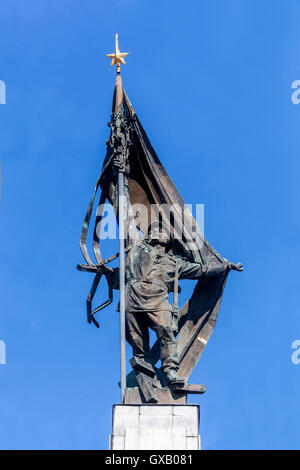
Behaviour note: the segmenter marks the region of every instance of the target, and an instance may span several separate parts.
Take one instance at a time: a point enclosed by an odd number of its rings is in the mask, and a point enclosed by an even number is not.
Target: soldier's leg
[[[177,347],[174,335],[173,326],[173,319],[172,312],[168,311],[161,311],[157,312],[151,312],[147,314],[151,322],[151,327],[155,330],[159,342],[160,350],[160,355],[162,366],[162,370],[166,373],[171,370],[177,371],[179,366],[178,355]]]
[[[126,339],[131,346],[133,350],[133,355],[140,358],[147,360],[149,353],[150,349],[149,344],[149,339],[148,320],[146,314],[142,312],[138,313],[126,312]]]

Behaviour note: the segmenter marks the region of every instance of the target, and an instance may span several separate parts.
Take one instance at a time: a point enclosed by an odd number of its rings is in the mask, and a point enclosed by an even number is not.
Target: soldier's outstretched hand
[[[237,263],[237,264],[230,262],[228,262],[228,267],[230,270],[243,271],[243,264],[241,263]]]

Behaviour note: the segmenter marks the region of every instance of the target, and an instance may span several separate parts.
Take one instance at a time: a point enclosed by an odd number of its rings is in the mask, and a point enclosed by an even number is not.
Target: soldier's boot
[[[148,358],[135,355],[129,361],[133,369],[137,371],[137,372],[141,372],[153,378],[156,374],[155,370],[152,364]]]
[[[165,373],[167,380],[167,384],[170,385],[182,385],[186,382],[185,381],[182,377],[181,378],[178,374],[176,369],[169,369],[165,371]]]
[[[161,334],[159,338],[160,348],[160,354],[162,365],[162,369],[165,374],[167,385],[181,385],[185,383],[185,380],[178,375],[177,371],[179,366],[177,346],[171,328],[168,327],[163,330],[163,334]]]

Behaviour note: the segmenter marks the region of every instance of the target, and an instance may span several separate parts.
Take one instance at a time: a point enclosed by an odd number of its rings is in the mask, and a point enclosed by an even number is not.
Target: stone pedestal
[[[199,405],[180,405],[146,404],[136,405],[122,404],[113,406],[113,428],[110,446],[111,450],[200,450],[200,436],[198,435],[199,425]]]

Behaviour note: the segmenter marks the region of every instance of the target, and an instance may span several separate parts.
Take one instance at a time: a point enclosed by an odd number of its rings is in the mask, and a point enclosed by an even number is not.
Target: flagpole
[[[120,351],[121,385],[121,403],[124,403],[125,396],[126,382],[126,357],[125,334],[125,260],[124,256],[125,240],[125,222],[124,199],[124,176],[123,172],[119,169],[118,176],[118,189],[119,205],[119,253],[120,257],[119,270],[120,303]]]
[[[125,242],[125,202],[124,179],[124,174],[122,169],[119,169],[118,174],[118,197],[119,233],[119,254],[120,258],[119,275],[120,299],[120,352],[121,386],[121,403],[124,403],[125,398],[126,380],[126,358],[125,335],[125,260],[124,256]],[[117,110],[123,98],[122,85],[120,73],[121,71],[120,63],[125,64],[125,58],[128,54],[128,52],[123,53],[119,51],[118,34],[115,35],[115,52],[106,56],[112,59],[111,66],[116,65],[117,79],[116,83],[115,110]]]

